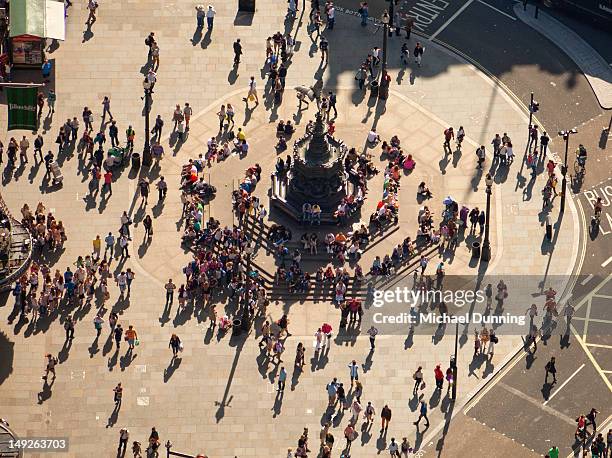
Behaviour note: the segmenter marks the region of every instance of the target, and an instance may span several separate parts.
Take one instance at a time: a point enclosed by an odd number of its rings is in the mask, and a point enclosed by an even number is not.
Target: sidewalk
[[[537,20],[535,16],[535,7],[528,4],[527,11],[523,11],[522,3],[514,3],[514,12],[519,19],[537,31],[563,50],[579,67],[589,82],[602,108],[607,109],[612,109],[612,67],[584,40],[574,31],[540,9]]]
[[[94,235],[116,230],[122,210],[130,210],[135,221],[131,259],[124,265],[136,271],[131,302],[119,318],[123,324],[134,324],[142,340],[134,361],[115,355],[106,342],[94,345],[93,309],[80,316],[72,349],[63,349],[63,329],[57,320],[45,331],[5,324],[14,300],[0,309],[1,329],[15,342],[12,374],[2,385],[0,408],[19,436],[71,436],[69,456],[110,455],[116,448],[119,428],[128,426],[132,440],[145,442],[152,425],[157,427],[163,441],[170,439],[179,451],[206,452],[212,457],[283,456],[307,425],[315,443],[326,402],[325,385],[335,376],[346,383],[350,360],[359,360],[365,400],[372,400],[379,413],[385,402],[394,410],[389,435],[423,443],[428,435],[415,435],[416,401],[410,393],[412,371],[422,365],[428,381],[423,397],[430,402],[432,428],[441,423],[449,407],[448,398],[434,396],[431,375],[436,364],[446,365],[454,347],[454,329],[433,346],[431,334],[380,336],[374,356],[368,357],[367,337],[335,342],[327,358],[311,362],[314,330],[325,320],[338,330],[339,312],[328,303],[272,304],[267,318],[274,319],[289,310],[292,333],[284,363],[290,375],[295,345],[305,343],[307,365],[293,392],[288,389],[280,402],[276,399],[274,377],[278,368],[264,364],[252,335],[242,347],[207,333],[208,322],[180,316],[160,324],[164,283],[170,278],[182,283],[182,268],[190,256],[179,247],[180,198],[176,188],[182,163],[204,151],[206,140],[217,133],[219,104],[230,101],[237,107],[236,126],[244,124],[252,150],[244,161],[234,157],[210,169],[210,180],[218,189],[210,208],[212,215],[229,225],[232,221],[229,201],[233,185],[255,161],[265,170],[256,192],[264,200],[275,157],[273,146],[275,122],[293,117],[296,105],[291,87],[312,83],[314,73],[339,94],[337,133],[348,145],[360,148],[374,122],[385,139],[396,133],[418,161],[414,175],[402,178],[400,221],[403,235],[412,235],[416,229],[414,192],[419,180],[428,180],[436,196],[430,203],[439,211],[439,199],[451,192],[458,201],[482,207],[485,199],[483,178],[474,172],[474,150],[480,143],[488,147],[494,134],[507,132],[514,140],[516,159],[508,175],[495,175],[491,237],[494,257],[486,274],[529,274],[534,283],[523,287],[527,297],[545,277],[555,282],[571,270],[577,248],[576,218],[570,202],[553,250],[542,250],[543,228],[538,218],[541,204],[538,194],[544,179],[541,174],[533,185],[533,198],[524,192],[527,183],[514,181],[524,149],[527,119],[507,95],[473,68],[429,43],[422,68],[398,69],[400,41],[390,39],[391,95],[383,115],[355,90],[354,69],[371,48],[383,41],[370,25],[363,31],[358,19],[338,14],[336,29],[326,33],[330,40],[330,64],[319,70],[320,59],[302,24],[297,32],[298,48],[287,76],[285,102],[276,110],[264,110],[264,100],[254,112],[242,110],[249,76],[256,75],[261,98],[265,37],[282,27],[284,11],[270,0],[261,0],[250,27],[234,26],[234,5],[218,4],[213,36],[194,46],[190,41],[195,25],[193,5],[185,0],[171,4],[156,0],[145,4],[138,2],[101,4],[91,39],[82,44],[82,26],[87,14],[82,4],[71,9],[66,40],[55,53],[58,102],[52,128],[45,136],[45,144],[51,148],[61,121],[80,114],[85,103],[100,116],[102,95],[111,94],[111,108],[122,135],[129,123],[136,129],[136,145],[142,145],[141,64],[147,52],[142,40],[154,29],[162,50],[152,114],[160,113],[166,121],[164,136],[166,156],[150,176],[164,175],[171,188],[165,203],[139,208],[135,182],[126,170],[113,185],[114,194],[107,204],[88,205],[82,198],[88,189],[76,156],[63,162],[64,188],[54,193],[40,195],[41,172],[30,164],[3,188],[2,195],[14,213],[27,200],[31,207],[41,200],[66,224],[68,237],[65,253],[54,267],[62,270],[90,248]],[[520,344],[520,336],[503,336],[492,363],[476,367],[473,376],[461,380],[458,405]],[[173,105],[187,101],[195,108],[188,140],[177,148],[167,142]],[[443,165],[442,136],[444,128],[463,124],[467,134],[463,156]],[[40,376],[45,352],[64,354],[52,392],[41,392]],[[353,457],[371,456],[387,444],[383,438],[377,441],[378,417],[370,433],[361,433],[352,450]],[[176,331],[186,346],[180,367],[168,365],[167,339]],[[473,275],[478,269],[466,267],[471,255],[462,245],[448,269]],[[237,74],[230,73],[232,41],[240,36],[245,52]],[[120,418],[112,418],[112,389],[120,380],[125,388]],[[151,244],[141,243],[144,231],[140,222],[145,213],[153,214],[155,233]],[[464,375],[472,357],[471,339],[462,340],[458,361]],[[348,414],[339,417],[332,431],[339,445]],[[372,181],[368,206],[381,194],[381,181]],[[302,116],[298,129],[300,134],[313,111]],[[377,248],[383,255],[392,248],[391,240]],[[112,302],[119,296],[115,284],[109,285]],[[6,123],[6,109],[0,111],[0,123]]]

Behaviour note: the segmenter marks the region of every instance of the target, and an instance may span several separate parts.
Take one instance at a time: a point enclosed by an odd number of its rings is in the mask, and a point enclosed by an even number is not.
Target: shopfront
[[[10,30],[10,42],[9,49],[10,59],[14,67],[40,67],[45,59],[44,53],[47,38],[61,40],[65,40],[65,19],[64,2],[55,0],[23,0],[11,3],[9,24]]]

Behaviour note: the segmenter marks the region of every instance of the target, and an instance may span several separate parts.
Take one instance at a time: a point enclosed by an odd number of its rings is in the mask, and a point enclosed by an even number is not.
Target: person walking
[[[212,31],[214,23],[214,18],[216,14],[216,11],[212,5],[208,5],[208,8],[206,12],[207,28],[207,29]]]
[[[354,360],[348,365],[351,384],[352,387],[354,382],[359,380],[358,371],[358,366],[355,360]]]
[[[89,0],[88,4],[88,8],[89,12],[87,20],[85,24],[89,27],[95,23],[97,19],[96,14],[97,10],[99,6],[96,0]]]
[[[240,62],[241,55],[243,54],[240,38],[237,38],[235,42],[233,43],[234,59],[234,65],[236,65],[237,66]]]
[[[49,92],[47,97],[47,101],[49,108],[49,113],[53,114],[55,111],[55,104],[57,99],[57,95],[53,89],[49,89]]]
[[[115,388],[113,389],[114,395],[114,402],[116,406],[120,406],[120,405],[122,401],[123,388],[121,383],[119,382]]]
[[[244,100],[246,101],[248,107],[248,102],[254,100],[256,106],[259,104],[256,81],[254,76],[251,76],[250,79],[248,88],[248,92],[247,96]]]
[[[56,375],[55,367],[58,363],[58,361],[56,357],[51,355],[50,353],[49,353],[45,355],[46,359],[46,364],[45,375],[41,378],[46,381],[48,378],[49,373],[53,373],[53,378],[55,381]]]
[[[69,341],[74,339],[74,328],[75,330],[73,318],[70,316],[68,316],[65,321],[64,326],[65,331],[66,341]]]
[[[189,132],[190,124],[190,119],[193,113],[192,107],[190,106],[189,102],[185,102],[185,104],[183,110],[183,114],[185,122],[185,130]]]
[[[327,112],[328,117],[329,119],[329,114],[333,108],[334,111],[334,118],[337,118],[338,115],[336,106],[337,100],[337,96],[332,91],[328,91],[328,104],[329,104]]]
[[[392,413],[391,409],[385,403],[385,405],[381,411],[381,428],[380,433],[382,434],[387,432],[390,421],[391,421]]]
[[[99,312],[94,319],[93,318],[94,328],[95,328],[97,337],[99,337],[102,331],[104,320],[100,314]]]
[[[415,58],[415,63],[417,63],[418,67],[421,67],[423,52],[424,54],[424,49],[420,42],[417,42],[414,49],[413,54]]]
[[[284,392],[286,382],[287,374],[287,373],[284,367],[281,367],[278,377],[278,387],[277,391],[280,393]]]
[[[396,441],[395,442],[395,438],[391,438],[391,441],[389,445],[388,449],[392,458],[400,458],[399,447]]]
[[[194,8],[196,9],[196,13],[197,27],[198,30],[203,28],[206,15],[206,11],[202,5],[198,5]]]
[[[117,456],[124,456],[126,452],[127,445],[129,438],[129,430],[126,428],[122,428],[119,432],[119,443],[117,451]]]
[[[418,419],[413,424],[417,426],[417,428],[422,418],[425,418],[426,422],[426,428],[430,427],[429,426],[429,421],[427,415],[428,409],[427,404],[425,401],[421,401],[420,406],[420,413]]]
[[[145,238],[149,239],[150,238],[151,238],[153,234],[152,223],[152,219],[150,215],[146,215],[143,221],[143,225],[145,229]]]
[[[442,370],[441,369],[440,364],[437,364],[434,370],[434,374],[436,386],[436,389],[440,391],[442,390],[444,381],[444,374]]]
[[[165,180],[164,176],[160,176],[160,178],[156,185],[156,186],[158,190],[158,201],[162,201],[166,197],[168,188],[167,183]]]
[[[173,302],[174,289],[175,290],[177,286],[173,283],[172,279],[169,279],[165,286],[166,294],[166,306],[171,306]]]
[[[34,141],[34,158],[35,162],[37,162],[37,158],[36,153],[39,153],[41,162],[43,161],[42,147],[44,146],[44,140],[42,136],[39,133]]]
[[[106,116],[107,112],[109,116],[111,121],[114,119],[110,110],[110,99],[108,96],[104,96],[104,98],[102,102],[103,107],[103,111],[102,118],[104,120]]]
[[[131,257],[128,250],[129,245],[129,241],[127,236],[122,234],[119,240],[119,244],[121,249],[121,258],[127,258]]]
[[[328,54],[329,48],[329,43],[325,37],[321,37],[320,43],[319,46],[321,53],[321,62],[325,61],[327,63],[329,59],[329,52]]]
[[[374,352],[375,346],[375,342],[376,336],[378,333],[378,329],[373,326],[371,326],[367,333],[369,336],[370,346],[370,350]]]
[[[419,389],[423,381],[423,375],[422,368],[423,367],[419,366],[413,375],[413,379],[415,382],[413,388],[413,395],[417,395]]]
[[[134,350],[138,336],[136,330],[134,329],[132,325],[129,325],[127,330],[125,332],[125,337],[128,343],[128,351]]]
[[[138,185],[139,189],[142,199],[142,204],[146,205],[148,201],[148,197],[150,189],[150,185],[146,178],[142,177],[139,182]]]
[[[121,340],[123,337],[123,329],[121,324],[117,324],[113,332],[114,336],[115,344],[116,342],[117,352],[120,348]]]
[[[553,384],[557,382],[556,377],[556,371],[557,373],[556,366],[555,357],[551,357],[550,361],[546,363],[545,368],[545,384],[549,383],[548,382],[548,379],[549,373],[552,374],[553,378]]]
[[[173,358],[176,358],[178,354],[181,350],[181,344],[182,346],[180,339],[176,334],[172,334],[169,343],[169,348],[171,348],[173,354]]]

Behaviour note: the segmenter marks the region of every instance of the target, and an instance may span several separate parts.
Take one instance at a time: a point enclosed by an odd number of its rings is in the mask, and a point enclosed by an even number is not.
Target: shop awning
[[[10,25],[10,37],[14,37],[24,35],[29,35],[44,38],[49,38],[61,40],[65,40],[65,19],[64,2],[55,0],[22,0],[15,2],[11,2],[9,23]]]

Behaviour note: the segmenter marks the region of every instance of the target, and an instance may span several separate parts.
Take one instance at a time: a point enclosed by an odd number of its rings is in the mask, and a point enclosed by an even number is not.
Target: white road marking
[[[605,267],[612,262],[612,256],[610,257],[605,261],[601,264],[601,268],[602,267],[606,268]]]
[[[432,40],[441,32],[458,16],[475,0],[468,0],[465,4],[450,17],[439,29],[430,36],[430,40]]]
[[[480,3],[487,6],[492,9],[505,16],[514,21],[518,20],[513,16],[491,5],[487,3],[482,0],[476,0]]]
[[[549,396],[548,400],[546,400],[543,404],[543,405],[547,405],[561,390],[570,380],[578,374],[578,372],[584,368],[585,364],[583,363],[571,376],[562,383],[556,391]]]
[[[499,382],[498,385],[499,387],[524,400],[530,403],[543,410],[547,413],[556,417],[562,420],[571,425],[575,425],[575,421],[571,418],[564,414],[544,404],[545,405],[540,404],[540,401],[526,394],[515,388],[510,386],[503,382]]]
[[[590,274],[580,283],[583,287],[585,285],[594,278],[594,275],[592,274]]]

